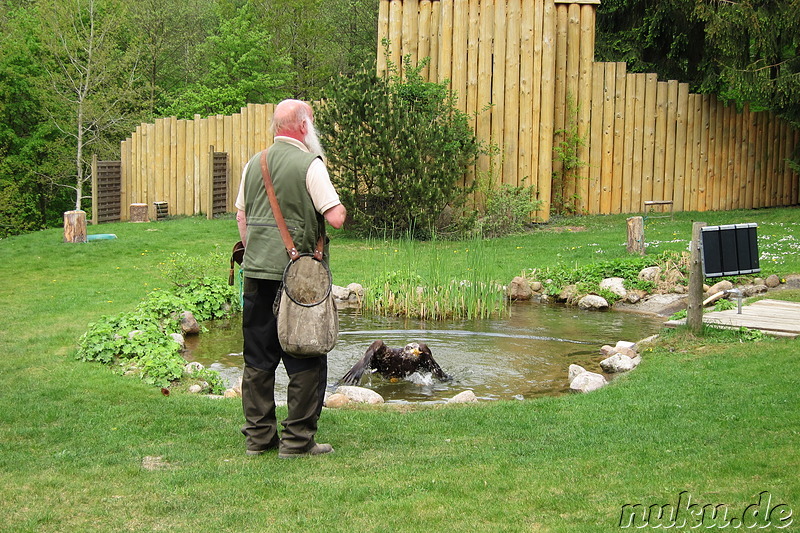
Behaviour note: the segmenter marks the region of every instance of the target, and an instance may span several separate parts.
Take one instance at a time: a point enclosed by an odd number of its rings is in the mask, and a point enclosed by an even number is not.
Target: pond
[[[391,382],[376,374],[362,376],[361,385],[376,391],[388,402],[442,402],[470,388],[480,400],[523,399],[563,394],[569,390],[567,376],[569,364],[578,364],[599,373],[600,347],[605,344],[615,345],[618,340],[637,341],[660,331],[664,320],[654,316],[622,312],[590,312],[558,304],[514,303],[509,317],[477,320],[429,321],[404,318],[364,316],[354,309],[340,309],[340,332],[338,344],[329,355],[328,385],[334,385],[363,354],[372,341],[380,338],[390,347],[401,347],[411,341],[424,342],[429,346],[436,361],[454,380],[444,383],[429,379]],[[209,332],[187,339],[186,360],[199,362],[223,375],[231,385],[237,382],[243,367],[241,322],[239,318],[210,325]],[[286,375],[281,365],[276,376],[276,400],[285,402]]]

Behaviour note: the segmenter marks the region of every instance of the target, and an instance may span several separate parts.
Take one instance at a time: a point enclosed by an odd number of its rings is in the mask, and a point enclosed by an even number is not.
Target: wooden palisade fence
[[[799,150],[800,132],[768,112],[739,111],[710,95],[689,94],[688,84],[658,80],[655,74],[628,74],[625,63],[594,62],[596,0],[380,0],[378,41],[390,41],[389,61],[401,67],[401,58],[410,55],[414,63],[425,57],[432,58],[425,74],[431,82],[449,80],[462,110],[474,117],[476,136],[501,148],[494,165],[496,182],[535,186],[543,203],[539,218],[547,220],[551,206],[579,213],[601,214],[642,212],[646,200],[671,200],[675,210],[718,210],[798,204],[798,176],[785,161]],[[553,150],[568,140],[583,139],[574,144],[581,165],[566,169]],[[378,71],[385,71],[388,65],[379,45]],[[486,173],[491,166],[486,158],[479,162],[478,172]]]
[[[167,202],[170,215],[216,214],[235,210],[234,203],[243,167],[251,155],[271,144],[272,136],[268,132],[274,104],[251,104],[232,116],[215,116],[190,120],[171,118],[157,119],[153,124],[141,124],[131,136],[121,143],[121,219],[128,220],[127,206],[134,203],[148,204],[151,209],[155,202]]]
[[[798,176],[786,162],[800,150],[800,132],[770,113],[736,109],[711,95],[690,94],[686,83],[658,81],[655,74],[628,74],[625,63],[594,62],[596,0],[379,0],[378,72],[388,70],[381,41],[390,40],[388,61],[401,68],[402,57],[410,55],[414,63],[427,56],[431,62],[422,74],[432,81],[448,81],[458,96],[458,106],[472,117],[477,138],[501,148],[494,161],[485,156],[478,162],[477,175],[490,175],[496,184],[534,185],[542,205],[537,218],[547,220],[552,207],[563,212],[602,214],[643,212],[645,200],[670,200],[675,210],[717,210],[798,205]],[[123,220],[128,204],[167,201],[170,214],[212,213],[212,152],[228,153],[226,211],[233,211],[242,168],[250,155],[272,143],[268,130],[273,105],[249,105],[236,115],[180,120],[169,118],[142,125],[121,144],[121,200]],[[554,149],[571,140],[579,165],[565,165]]]

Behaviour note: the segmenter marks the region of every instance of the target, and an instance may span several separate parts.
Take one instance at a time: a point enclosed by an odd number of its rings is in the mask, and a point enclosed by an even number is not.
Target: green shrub
[[[110,316],[104,316],[89,326],[88,331],[81,336],[76,357],[83,361],[94,361],[109,365],[116,365],[119,372],[127,374],[135,374],[148,384],[164,387],[182,378],[186,362],[180,353],[180,346],[169,334],[180,332],[180,315],[184,310],[192,312],[198,321],[223,318],[239,307],[232,304],[238,301],[237,289],[228,285],[227,280],[218,276],[203,276],[203,272],[219,264],[219,257],[190,258],[181,253],[174,257],[161,271],[175,285],[171,291],[157,290],[152,292],[131,312]],[[207,383],[209,392],[220,393],[225,387],[217,371],[203,370],[193,376]]]
[[[732,301],[728,299],[723,299],[718,300],[715,304],[714,311],[722,311],[729,310],[737,308],[737,304]]]
[[[205,278],[192,280],[186,284],[175,288],[175,293],[186,305],[188,309],[192,311],[198,321],[202,321],[222,318],[228,315],[238,302],[238,290],[233,286],[228,285],[228,280],[221,277],[203,277]]]
[[[136,310],[142,314],[158,320],[162,328],[166,333],[180,332],[179,319],[181,313],[186,310],[194,312],[193,308],[189,309],[186,300],[169,291],[153,291],[137,306]]]
[[[629,257],[597,262],[592,264],[574,268],[564,265],[544,269],[537,273],[544,286],[545,293],[551,295],[558,295],[567,285],[575,285],[581,294],[592,293],[601,295],[611,303],[620,297],[608,291],[604,291],[599,288],[599,284],[603,279],[613,277],[623,278],[626,289],[631,290],[641,290],[649,292],[656,286],[653,282],[639,279],[638,275],[641,270],[650,266],[675,264],[673,253],[666,252],[657,256]]]
[[[456,98],[445,83],[425,82],[420,74],[427,62],[427,57],[415,67],[406,56],[402,75],[398,75],[398,67],[389,63],[389,74],[381,78],[368,69],[350,76],[337,78],[331,84],[317,114],[320,137],[327,148],[333,181],[348,212],[348,227],[360,235],[389,234],[428,238],[435,233],[437,218],[449,207],[460,208],[472,189],[461,184],[470,166],[474,164],[481,149],[466,115],[455,107]]]
[[[191,383],[201,384],[205,385],[202,391],[203,392],[211,394],[222,394],[226,388],[226,384],[224,380],[218,372],[210,369],[205,368],[203,369],[194,371],[189,377],[185,376],[181,381],[186,381],[187,386]]]
[[[481,185],[480,190],[484,199],[484,208],[482,216],[478,218],[478,232],[485,237],[498,237],[523,232],[531,221],[531,213],[538,210],[542,202],[534,199],[535,191],[534,186],[514,186],[503,183],[498,187]]]

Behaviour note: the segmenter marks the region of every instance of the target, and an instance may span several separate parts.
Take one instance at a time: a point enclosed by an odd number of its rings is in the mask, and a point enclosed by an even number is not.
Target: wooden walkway
[[[742,307],[742,313],[738,314],[738,309],[704,313],[703,320],[705,324],[736,328],[741,327],[760,330],[767,334],[782,336],[797,337],[800,333],[800,303],[768,299],[764,299]],[[668,321],[665,325],[671,327],[685,324],[686,319]]]

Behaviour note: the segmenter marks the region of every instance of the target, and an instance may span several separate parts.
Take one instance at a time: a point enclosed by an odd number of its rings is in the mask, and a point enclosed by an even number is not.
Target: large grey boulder
[[[579,365],[574,364],[570,364],[568,370],[568,382],[571,383],[579,375],[587,371],[586,369]]]
[[[619,277],[613,277],[611,278],[605,278],[600,282],[599,287],[601,289],[607,290],[621,298],[625,298],[627,295],[627,291],[624,285],[624,279]]]
[[[707,295],[709,296],[732,289],[733,285],[731,281],[726,280],[722,280],[708,288]]]
[[[341,386],[336,389],[335,393],[342,394],[354,402],[372,404],[380,404],[384,403],[384,398],[376,392],[362,387],[350,386]]]
[[[478,399],[472,390],[466,390],[462,392],[447,400],[447,403],[473,403],[478,402]]]
[[[581,298],[578,303],[578,307],[583,310],[603,310],[608,308],[609,306],[608,302],[603,297],[596,295],[590,294]]]
[[[599,389],[607,384],[606,380],[601,374],[586,371],[576,376],[570,384],[570,389],[575,391],[584,393]]]
[[[638,356],[633,358],[621,353],[617,353],[599,362],[600,366],[605,372],[614,373],[626,372],[634,369],[639,363],[641,359]]]
[[[638,275],[638,278],[643,280],[648,281],[655,283],[659,281],[661,273],[661,268],[658,266],[653,266],[642,269]]]

